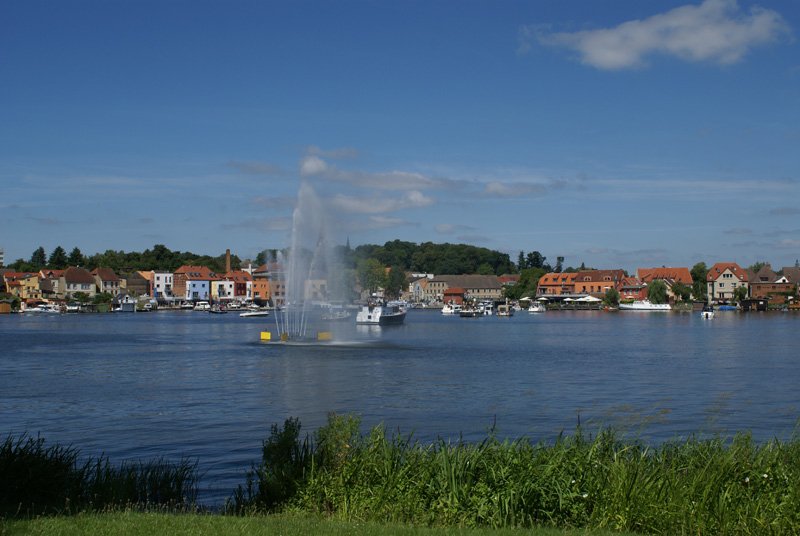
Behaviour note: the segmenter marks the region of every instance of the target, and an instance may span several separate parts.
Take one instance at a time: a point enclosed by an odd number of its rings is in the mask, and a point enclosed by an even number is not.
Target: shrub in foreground
[[[265,457],[250,477],[258,475],[258,482],[270,482],[273,477],[288,479],[279,489],[295,489],[296,494],[284,494],[282,503],[266,498],[279,496],[265,492],[270,486],[262,486],[246,497],[240,494],[238,505],[263,510],[297,509],[351,521],[393,522],[435,526],[500,527],[528,527],[540,525],[583,527],[653,533],[761,534],[766,533],[800,533],[800,441],[757,443],[744,433],[729,440],[692,438],[655,447],[621,439],[611,431],[603,431],[594,437],[586,437],[580,429],[549,444],[524,440],[502,441],[492,436],[480,443],[444,442],[423,445],[406,436],[390,436],[379,426],[360,436],[358,418],[330,415],[328,424],[316,432],[313,443],[307,437],[300,443],[298,422],[289,420],[282,430],[273,426],[271,439],[265,442]],[[267,446],[279,446],[286,452],[303,453],[291,456],[267,456]],[[295,448],[289,448],[289,437],[294,437]]]
[[[155,508],[175,510],[185,510],[194,507],[197,494],[197,477],[196,464],[186,460],[174,464],[163,461],[125,463],[114,467],[105,456],[80,462],[79,451],[74,448],[55,445],[47,446],[44,438],[24,435],[17,438],[8,435],[0,445],[0,517],[23,517],[44,514],[58,514],[105,510],[119,508]]]

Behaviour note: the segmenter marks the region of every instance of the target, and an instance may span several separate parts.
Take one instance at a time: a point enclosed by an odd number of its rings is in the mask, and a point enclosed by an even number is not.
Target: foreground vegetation
[[[96,536],[108,535],[149,536],[155,534],[173,535],[258,536],[264,535],[305,536],[312,534],[324,534],[330,536],[522,536],[579,536],[589,534],[593,536],[620,535],[609,531],[595,531],[539,528],[532,530],[508,529],[469,529],[454,527],[416,527],[408,525],[349,522],[328,519],[317,516],[290,514],[280,514],[265,516],[170,515],[157,513],[121,512],[115,513],[80,515],[69,517],[52,517],[29,520],[11,520],[4,523],[0,519],[0,536],[23,535],[42,535],[81,536],[89,534]]]
[[[525,441],[502,441],[491,435],[481,443],[440,442],[424,445],[404,436],[388,435],[380,426],[363,435],[356,417],[331,415],[328,424],[311,436],[301,436],[300,423],[293,418],[273,427],[263,446],[261,462],[253,466],[224,508],[225,516],[169,516],[142,519],[166,525],[151,532],[213,532],[219,522],[219,532],[237,534],[245,527],[256,531],[270,522],[290,522],[311,532],[358,533],[358,527],[373,527],[368,533],[405,534],[423,527],[493,529],[545,527],[650,533],[747,534],[800,533],[800,440],[757,444],[746,434],[729,439],[692,439],[652,447],[623,439],[608,430],[590,438],[580,429],[549,444]],[[142,465],[116,471],[105,462],[79,465],[71,449],[47,448],[31,438],[5,442],[0,459],[0,481],[9,483],[1,498],[2,515],[19,518],[41,513],[73,513],[131,509],[152,512],[195,512],[196,481],[191,464],[162,465],[154,472]],[[55,522],[67,528],[81,523],[107,523],[84,513],[74,519],[25,521],[29,530]],[[45,478],[55,457],[76,470],[72,477]],[[124,526],[131,514],[113,514],[111,523]],[[325,523],[324,529],[307,529],[306,523]],[[268,522],[259,514],[280,513],[278,517]],[[198,523],[210,528],[193,531],[188,528]],[[100,465],[108,477],[96,478]],[[18,526],[8,521],[4,531]],[[28,474],[20,467],[34,467]],[[39,475],[33,482],[27,474]]]

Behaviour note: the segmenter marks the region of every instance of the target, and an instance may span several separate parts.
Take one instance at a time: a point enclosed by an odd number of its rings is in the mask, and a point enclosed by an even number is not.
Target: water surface
[[[611,425],[655,443],[697,434],[728,434],[748,430],[759,440],[791,437],[799,415],[800,355],[796,343],[800,314],[719,313],[713,321],[704,321],[696,314],[573,311],[470,319],[444,316],[432,311],[411,310],[404,325],[381,328],[338,323],[332,345],[285,345],[259,342],[259,331],[275,331],[274,320],[184,311],[131,314],[37,316],[0,315],[0,434],[40,433],[50,442],[71,444],[87,455],[107,454],[112,460],[196,457],[202,472],[200,502],[220,504],[242,482],[250,464],[257,461],[270,425],[297,416],[307,432],[323,424],[329,411],[361,415],[365,427],[379,424],[426,441],[438,438],[481,440],[493,425],[500,435],[551,441],[560,431],[573,432],[579,420],[588,431]]]

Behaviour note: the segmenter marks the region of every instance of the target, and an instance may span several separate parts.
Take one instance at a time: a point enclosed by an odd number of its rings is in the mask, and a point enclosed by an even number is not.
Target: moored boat
[[[403,323],[406,315],[406,309],[400,304],[396,302],[390,302],[382,304],[378,302],[372,302],[362,307],[356,316],[356,323],[367,325],[382,325],[399,324]]]
[[[667,312],[671,310],[671,304],[657,304],[653,303],[648,300],[638,300],[631,303],[620,303],[619,308],[620,310],[641,311],[656,311]]]

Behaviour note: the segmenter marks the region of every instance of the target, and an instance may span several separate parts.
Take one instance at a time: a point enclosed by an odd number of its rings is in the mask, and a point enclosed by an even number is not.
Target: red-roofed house
[[[733,297],[736,288],[744,286],[746,289],[748,286],[748,279],[747,272],[736,263],[732,262],[715,263],[708,271],[706,278],[707,286],[707,298],[710,303],[717,302],[717,303],[730,301]]]
[[[173,293],[175,296],[185,300],[209,300],[211,295],[211,282],[219,280],[219,277],[207,267],[201,266],[183,265],[174,272],[173,283]]]
[[[121,280],[113,270],[109,268],[95,268],[91,273],[94,277],[98,290],[98,292],[111,294],[113,296],[117,296],[121,290]]]
[[[573,294],[574,290],[577,273],[561,273],[551,272],[540,277],[537,287],[537,296],[543,296],[567,294]]]

